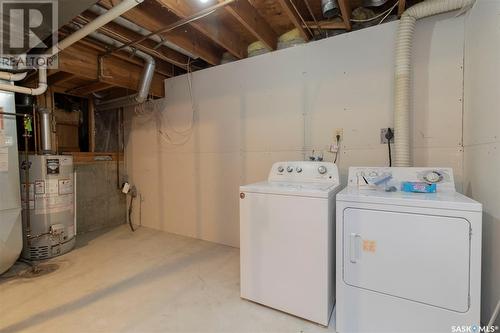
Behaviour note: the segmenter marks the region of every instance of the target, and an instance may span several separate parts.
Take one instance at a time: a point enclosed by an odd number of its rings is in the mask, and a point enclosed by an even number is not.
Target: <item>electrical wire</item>
[[[166,114],[167,112],[164,99],[160,100],[151,100],[145,103],[135,106],[134,111],[137,116],[144,119],[147,122],[154,118],[159,136],[167,143],[171,145],[178,146],[184,145],[191,139],[196,119],[196,105],[194,99],[193,84],[191,60],[190,57],[187,64],[187,78],[189,95],[191,107],[191,120],[189,125],[186,129],[180,130],[174,127],[169,120]],[[175,139],[176,136],[181,137],[180,139]]]
[[[385,19],[389,16],[392,11],[393,10],[387,12],[387,14],[376,24],[378,25],[382,24]],[[397,6],[393,6],[392,10],[393,9]]]
[[[387,141],[388,145],[388,151],[389,163],[389,167],[392,167],[392,160],[391,145],[390,140]]]
[[[158,114],[159,133],[162,138],[170,144],[175,145],[183,145],[189,141],[193,132],[195,122],[196,112],[196,105],[194,99],[192,77],[191,62],[190,58],[187,65],[187,78],[189,94],[191,105],[191,121],[187,129],[182,130],[178,130],[169,124],[168,118],[165,117],[167,121],[167,127],[169,127],[169,130],[179,136],[184,138],[180,141],[176,141],[173,139],[171,134],[167,131],[162,130],[163,126],[163,114]]]
[[[325,31],[321,28],[320,24],[317,20],[310,6],[309,1],[310,0],[304,0],[304,4],[305,3],[308,10],[320,33],[324,38],[328,36],[327,35]]]
[[[314,33],[313,32],[306,22],[303,18],[300,12],[295,5],[293,1],[294,0],[289,0],[290,3],[294,9],[294,10],[300,19],[311,35],[313,37],[314,37]]]
[[[132,232],[135,232],[136,230],[133,225],[132,220],[132,213],[134,197],[135,196],[131,195],[131,198],[128,211],[128,220],[130,228]]]
[[[335,154],[334,162],[336,165],[338,158],[341,147],[340,149],[340,135],[337,134],[336,136],[337,146],[337,150]]]
[[[377,19],[381,17],[383,17],[383,19],[377,24],[380,24],[394,9],[399,3],[399,1],[397,1],[394,5],[385,11],[371,18],[362,20],[352,19],[349,20],[352,22],[359,23],[370,22]],[[385,17],[382,16],[386,15],[385,16]]]
[[[387,131],[385,134],[385,139],[387,140],[388,148],[389,167],[392,167],[392,158],[391,145],[391,141],[394,137],[394,135],[393,130],[389,127],[388,129],[387,127]]]

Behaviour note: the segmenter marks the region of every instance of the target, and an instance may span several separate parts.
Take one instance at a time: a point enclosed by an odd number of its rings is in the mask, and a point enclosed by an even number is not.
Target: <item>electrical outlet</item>
[[[338,136],[340,137],[339,141],[343,141],[343,128],[337,128],[336,130],[335,128],[334,141],[335,143],[337,139],[337,135]]]
[[[381,128],[380,133],[380,143],[383,144],[387,144],[388,142],[388,141],[385,135],[386,135],[388,128]],[[393,137],[390,142],[393,143],[394,143],[394,137]],[[394,135],[394,130],[392,127],[391,129]]]

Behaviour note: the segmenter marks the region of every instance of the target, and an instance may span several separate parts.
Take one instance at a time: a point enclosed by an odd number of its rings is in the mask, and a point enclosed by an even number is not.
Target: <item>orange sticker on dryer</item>
[[[366,252],[372,252],[372,253],[376,252],[376,241],[372,240],[363,240],[363,251]]]

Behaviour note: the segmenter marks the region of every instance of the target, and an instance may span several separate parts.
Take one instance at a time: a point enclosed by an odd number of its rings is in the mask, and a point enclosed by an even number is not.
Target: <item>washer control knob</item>
[[[284,170],[285,169],[281,166],[280,166],[277,168],[278,172],[282,173]]]
[[[293,167],[292,166],[288,166],[287,169],[287,170],[289,173],[293,172]]]
[[[296,170],[297,173],[301,173],[302,172],[302,168],[301,167],[297,167]]]
[[[324,174],[327,172],[327,168],[324,166],[322,165],[318,167],[318,172],[323,175]]]

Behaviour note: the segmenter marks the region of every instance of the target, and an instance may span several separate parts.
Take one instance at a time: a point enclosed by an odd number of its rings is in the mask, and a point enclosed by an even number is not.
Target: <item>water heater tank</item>
[[[29,200],[26,199],[24,172],[21,172],[21,195],[23,206],[23,223],[24,245],[22,255],[26,260],[38,260],[45,259],[60,255],[70,251],[74,246],[76,238],[74,178],[73,161],[72,156],[58,155],[29,155]],[[22,157],[19,164],[24,165]],[[29,210],[29,222],[27,216]]]

